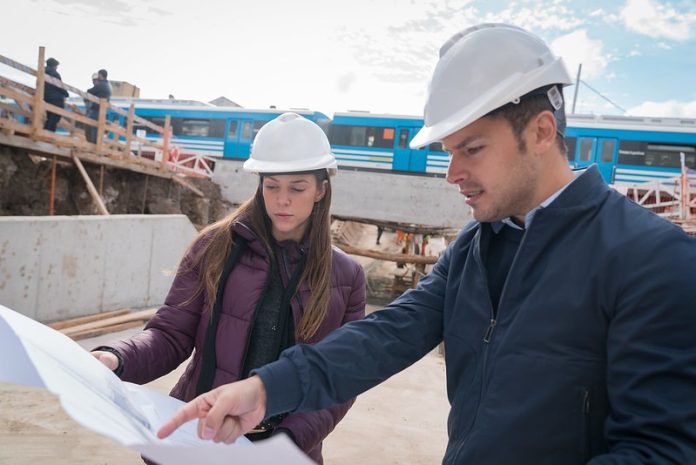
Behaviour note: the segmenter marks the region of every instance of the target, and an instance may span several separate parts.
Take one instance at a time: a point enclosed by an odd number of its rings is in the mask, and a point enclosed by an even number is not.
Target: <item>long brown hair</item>
[[[185,255],[189,256],[195,245],[204,240],[201,246],[185,264],[182,259],[178,272],[183,272],[200,265],[200,278],[196,289],[187,302],[191,302],[202,293],[207,297],[207,305],[212,309],[225,262],[232,250],[235,240],[232,224],[242,218],[262,242],[268,253],[270,260],[275,260],[271,230],[271,221],[267,213],[263,198],[263,175],[260,175],[259,182],[255,195],[246,201],[235,211],[224,218],[202,230]],[[314,176],[319,189],[326,180],[325,194],[314,206],[308,222],[305,234],[308,240],[308,247],[306,261],[297,289],[306,281],[311,293],[301,320],[295,331],[296,339],[306,341],[316,333],[327,312],[331,294],[331,271],[332,259],[330,226],[331,184],[326,169],[310,171]]]

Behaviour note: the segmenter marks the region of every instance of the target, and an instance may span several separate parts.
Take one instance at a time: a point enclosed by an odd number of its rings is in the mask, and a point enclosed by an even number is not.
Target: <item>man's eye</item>
[[[477,146],[471,147],[466,148],[465,153],[468,155],[474,155],[480,152],[484,147],[482,144],[481,146]]]

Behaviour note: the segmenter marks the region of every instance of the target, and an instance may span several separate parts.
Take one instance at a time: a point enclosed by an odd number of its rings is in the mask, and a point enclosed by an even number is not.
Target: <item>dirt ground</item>
[[[360,396],[348,414],[324,443],[324,456],[326,465],[383,465],[396,464],[426,465],[440,463],[446,444],[446,419],[449,408],[445,390],[445,369],[443,357],[435,350],[414,365]],[[55,465],[135,465],[142,464],[138,454],[77,424],[63,411],[57,398],[46,391],[0,383],[0,465],[33,465],[40,463]],[[383,286],[389,276],[407,270],[398,270],[394,264],[357,257],[368,273],[368,286]],[[396,251],[400,247],[393,243],[393,233],[385,232],[379,247],[374,244],[376,227],[359,225],[359,247]],[[136,329],[78,341],[86,349],[135,333]],[[183,367],[148,385],[167,393],[183,371]],[[378,309],[376,305],[369,305],[368,312]],[[385,298],[384,289],[380,298]]]

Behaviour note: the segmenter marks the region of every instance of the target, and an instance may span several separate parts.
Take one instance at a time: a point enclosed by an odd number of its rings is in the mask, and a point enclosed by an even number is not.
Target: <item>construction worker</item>
[[[576,174],[568,168],[563,137],[565,122],[562,87],[572,81],[562,62],[543,41],[523,29],[503,24],[484,24],[463,30],[444,44],[430,84],[425,109],[425,125],[411,143],[417,147],[440,141],[451,157],[446,177],[466,198],[476,220],[465,227],[426,277],[385,309],[338,330],[316,346],[298,345],[284,352],[278,361],[256,370],[250,379],[213,390],[184,406],[158,433],[163,438],[185,421],[198,418],[200,436],[228,442],[265,417],[288,411],[309,411],[343,401],[374,386],[418,360],[444,340],[448,395],[451,407],[448,423],[449,443],[442,462],[449,465],[696,464],[696,242],[676,226],[633,203],[604,184],[596,165]]]
[[[193,353],[193,359],[171,393],[173,397],[187,401],[222,384],[246,378],[252,370],[277,359],[282,350],[298,342],[315,343],[343,324],[364,317],[366,293],[365,275],[360,265],[331,244],[330,221],[331,186],[329,176],[335,173],[337,165],[325,133],[319,126],[295,113],[284,113],[261,128],[255,138],[250,157],[244,164],[244,171],[260,174],[256,194],[229,216],[203,230],[184,257],[165,303],[141,333],[128,340],[95,349],[93,354],[125,381],[147,383],[175,369]],[[263,439],[278,433],[286,434],[317,463],[322,463],[322,442],[352,405],[353,398],[311,413],[280,414],[259,423],[248,437],[252,440]]]

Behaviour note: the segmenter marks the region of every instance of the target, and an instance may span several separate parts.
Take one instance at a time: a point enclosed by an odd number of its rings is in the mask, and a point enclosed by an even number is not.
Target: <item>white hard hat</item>
[[[555,56],[541,39],[525,30],[511,25],[487,23],[468,28],[449,39],[440,49],[440,56],[429,85],[424,112],[424,126],[413,139],[410,144],[413,149],[441,140],[492,111],[510,102],[517,103],[519,98],[532,91],[553,84],[569,85],[573,81],[561,58]]]
[[[336,174],[337,163],[333,154],[327,137],[323,130],[315,123],[295,113],[288,112],[280,115],[263,126],[259,131],[252,146],[250,157],[243,165],[244,171],[259,173],[288,173],[327,169],[330,175]]]

